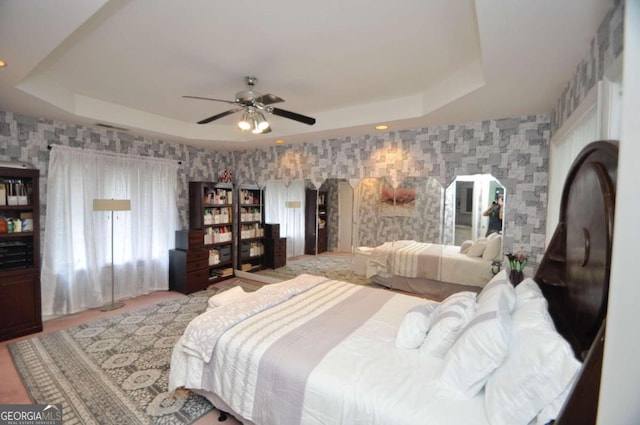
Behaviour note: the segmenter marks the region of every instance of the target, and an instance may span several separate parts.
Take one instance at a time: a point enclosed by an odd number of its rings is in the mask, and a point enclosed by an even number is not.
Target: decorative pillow
[[[479,302],[475,312],[474,317],[446,355],[442,373],[439,383],[441,393],[446,396],[461,399],[469,399],[475,396],[483,387],[496,368],[502,364],[508,352],[512,329],[511,309],[507,291],[498,292],[494,291]]]
[[[473,241],[471,240],[465,240],[461,245],[460,249],[460,253],[464,254],[468,252],[469,248],[473,245]]]
[[[516,300],[516,305],[518,306],[523,304],[524,302],[535,299],[544,299],[544,295],[535,281],[531,278],[526,278],[515,288]]]
[[[217,307],[235,302],[242,299],[251,294],[251,292],[245,292],[242,287],[238,286],[229,289],[222,292],[216,294],[209,298],[207,310],[212,309]]]
[[[535,418],[541,410],[558,398],[571,385],[580,367],[580,363],[575,358],[570,346],[549,324],[546,317],[534,317],[540,310],[541,300],[533,300],[524,304],[528,310],[526,315],[520,308],[513,314],[513,331],[509,351],[503,364],[495,370],[487,382],[485,388],[485,406],[488,419],[492,425],[504,425],[527,424]],[[526,322],[533,319],[537,326]],[[529,309],[532,305],[538,308]]]
[[[490,241],[501,235],[499,233],[493,232],[486,237],[487,241]]]
[[[489,236],[497,235],[489,240],[485,249],[482,255],[482,259],[489,261],[495,259],[500,256],[501,252],[502,244],[502,237],[494,233]]]
[[[503,270],[491,279],[481,290],[477,297],[477,301],[480,303],[483,299],[488,298],[493,294],[504,293],[509,307],[509,313],[514,311],[516,300],[515,290],[512,284],[507,279],[506,271]]]
[[[485,238],[481,238],[483,239],[477,239],[469,249],[466,253],[468,256],[473,257],[481,257],[483,254],[488,242]]]
[[[476,304],[475,302],[476,296],[475,292],[464,291],[452,295],[445,299],[441,304],[423,343],[419,348],[420,355],[429,355],[443,358],[454,343],[460,334],[468,324],[473,316]]]
[[[403,349],[417,349],[423,342],[431,324],[436,311],[439,305],[436,302],[428,304],[414,307],[407,312],[403,319],[396,335],[396,347]]]

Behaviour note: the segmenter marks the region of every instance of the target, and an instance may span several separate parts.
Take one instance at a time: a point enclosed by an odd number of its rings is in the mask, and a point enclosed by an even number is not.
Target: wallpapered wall
[[[326,178],[345,178],[355,187],[360,179],[371,177],[385,177],[392,186],[397,186],[410,177],[434,177],[443,188],[448,186],[457,175],[490,174],[497,178],[506,189],[509,199],[505,214],[505,251],[522,250],[531,255],[531,265],[535,266],[543,254],[547,195],[549,116],[538,115],[454,125],[432,127],[414,130],[319,141],[289,146],[276,146],[254,151],[234,152],[236,181],[261,183],[273,179],[281,179],[286,182],[307,178],[318,188]]]
[[[442,215],[444,190],[436,179],[429,177],[409,177],[402,182],[401,188],[414,188],[416,195],[414,213],[410,216],[386,216],[382,213],[381,202],[381,190],[383,185],[390,187],[386,179],[370,178],[359,180],[356,189],[350,186],[352,190],[351,197],[357,210],[353,212],[358,223],[358,231],[353,242],[354,246],[376,246],[388,241],[409,239],[427,242],[440,243],[442,236]],[[349,183],[344,179],[329,178],[321,185],[320,189],[327,192],[327,209],[328,251],[336,251],[338,247],[338,235],[339,207],[338,182],[343,181]]]
[[[557,101],[557,106],[551,114],[551,135],[555,133],[577,108],[590,90],[598,81],[602,80],[606,69],[623,51],[623,42],[624,2],[620,0],[615,0],[614,5],[609,11],[599,26],[597,33],[591,41],[589,49],[583,59],[578,65],[575,73]]]
[[[416,189],[416,196],[414,214],[410,216],[386,216],[382,213],[381,202],[381,190],[383,186],[389,186],[385,179],[376,178],[362,179],[356,189],[355,196],[359,197],[357,216],[359,224],[357,246],[376,246],[388,241],[399,240],[413,240],[436,243],[440,243],[442,226],[443,188],[436,179],[429,177],[411,177],[404,180],[401,187]]]
[[[544,244],[549,128],[549,118],[544,115],[523,117],[427,128],[416,130],[319,141],[290,146],[276,146],[254,151],[219,153],[134,135],[0,112],[0,161],[18,160],[33,163],[41,172],[41,215],[44,223],[49,152],[47,145],[56,143],[76,147],[165,158],[183,161],[179,171],[179,187],[183,188],[178,205],[182,227],[188,226],[187,182],[191,180],[213,180],[219,171],[227,167],[234,170],[236,183],[263,182],[270,179],[294,180],[308,178],[318,187],[327,177],[346,178],[354,186],[360,178],[385,177],[391,185],[397,186],[408,177],[434,177],[444,188],[459,174],[491,173],[505,186],[510,200],[505,217],[505,250],[522,249],[532,255],[532,264],[536,264],[543,252]]]
[[[178,184],[179,192],[178,207],[181,227],[188,228],[188,181],[212,181],[220,170],[224,169],[226,164],[232,163],[231,154],[207,151],[188,146],[110,130],[68,124],[61,122],[36,118],[0,111],[0,161],[21,161],[30,163],[40,170],[40,198],[42,231],[44,231],[46,208],[47,181],[50,150],[46,147],[55,144],[127,154],[172,159],[182,162],[178,172]]]

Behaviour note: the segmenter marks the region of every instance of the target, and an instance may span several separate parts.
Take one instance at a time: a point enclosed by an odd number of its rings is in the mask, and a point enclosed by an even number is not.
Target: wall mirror
[[[498,233],[502,233],[504,215],[506,211],[506,196],[504,186],[494,177],[489,174],[478,174],[472,175],[458,176],[447,188],[445,194],[445,200],[443,234],[443,243],[449,245],[460,245],[466,240],[474,240],[486,237],[491,224],[498,229]]]

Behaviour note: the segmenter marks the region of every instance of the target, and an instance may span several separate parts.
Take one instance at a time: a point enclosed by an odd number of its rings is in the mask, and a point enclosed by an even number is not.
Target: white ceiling
[[[585,53],[612,1],[588,0],[327,0],[321,2],[226,0],[0,0],[0,58],[9,64],[0,70],[0,110],[88,125],[100,123],[127,128],[132,132],[212,149],[231,150],[271,145],[278,138],[290,143],[374,132],[373,126],[382,122],[397,130],[550,112]],[[232,108],[226,103],[181,98],[184,94],[233,100],[236,92],[244,89],[243,76],[254,75],[260,79],[255,91],[274,94],[286,100],[274,106],[317,118],[314,127],[277,116],[268,116],[273,132],[261,136],[238,130],[239,112],[203,126],[195,122]]]

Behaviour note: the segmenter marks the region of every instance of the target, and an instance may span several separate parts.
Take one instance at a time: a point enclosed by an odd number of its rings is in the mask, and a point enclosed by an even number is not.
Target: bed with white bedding
[[[516,366],[523,372],[546,369],[556,376],[546,376],[543,382],[559,380],[557,384],[531,390],[526,382],[539,382],[526,373],[521,377],[507,370],[499,379],[514,387],[505,394],[522,393],[513,409],[502,409],[505,399],[502,384],[495,384],[488,404],[484,389],[493,373],[507,358],[516,311],[516,292],[502,272],[478,295],[471,292],[456,293],[439,303],[421,298],[310,275],[302,275],[283,283],[267,286],[203,313],[190,324],[173,351],[169,383],[170,391],[183,386],[204,395],[218,408],[232,414],[245,424],[312,425],[348,424],[377,425],[413,425],[423,423],[438,425],[526,425],[569,386],[579,366],[568,344],[555,332],[546,312],[546,301],[534,283],[529,298],[536,298],[542,328],[551,335],[552,348],[563,355],[556,368],[552,364]],[[522,347],[519,354],[529,356],[533,350],[547,350],[549,344],[538,341],[539,347]],[[527,407],[532,391],[544,394],[534,407]],[[529,319],[532,312],[520,313]]]
[[[187,387],[212,398],[214,405],[231,412],[246,424],[378,424],[415,425],[428,416],[432,424],[486,425],[482,394],[467,401],[438,397],[437,383],[444,359],[420,355],[418,350],[402,350],[395,347],[396,333],[406,312],[414,307],[434,302],[384,290],[369,288],[309,275],[302,275],[282,284],[266,286],[257,292],[268,290],[276,299],[269,308],[261,309],[265,302],[252,300],[219,307],[202,315],[218,318],[227,314],[248,316],[219,335],[202,331],[199,327],[211,328],[212,322],[228,324],[230,319],[197,319],[191,324],[174,350],[171,365],[170,388]],[[289,285],[306,289],[294,296],[280,291],[280,287]]]
[[[494,234],[488,239],[481,239],[474,242],[469,241],[461,246],[454,246],[419,242],[408,240],[388,242],[374,248],[366,250],[366,259],[365,276],[374,282],[394,289],[441,298],[458,291],[465,290],[478,291],[493,277],[492,268],[493,260],[502,260],[502,235]]]
[[[246,425],[303,424],[323,425],[386,424],[544,425],[556,418],[556,425],[575,423],[593,425],[596,421],[606,321],[614,210],[617,146],[609,142],[596,142],[586,147],[573,164],[565,185],[559,223],[533,280],[528,278],[514,288],[510,285],[503,270],[477,293],[465,291],[451,295],[439,303],[412,296],[305,275],[279,284],[265,286],[254,293],[228,298],[224,304],[212,298],[211,309],[193,320],[173,350],[169,382],[170,390],[183,386],[206,396],[218,408],[234,415]]]

